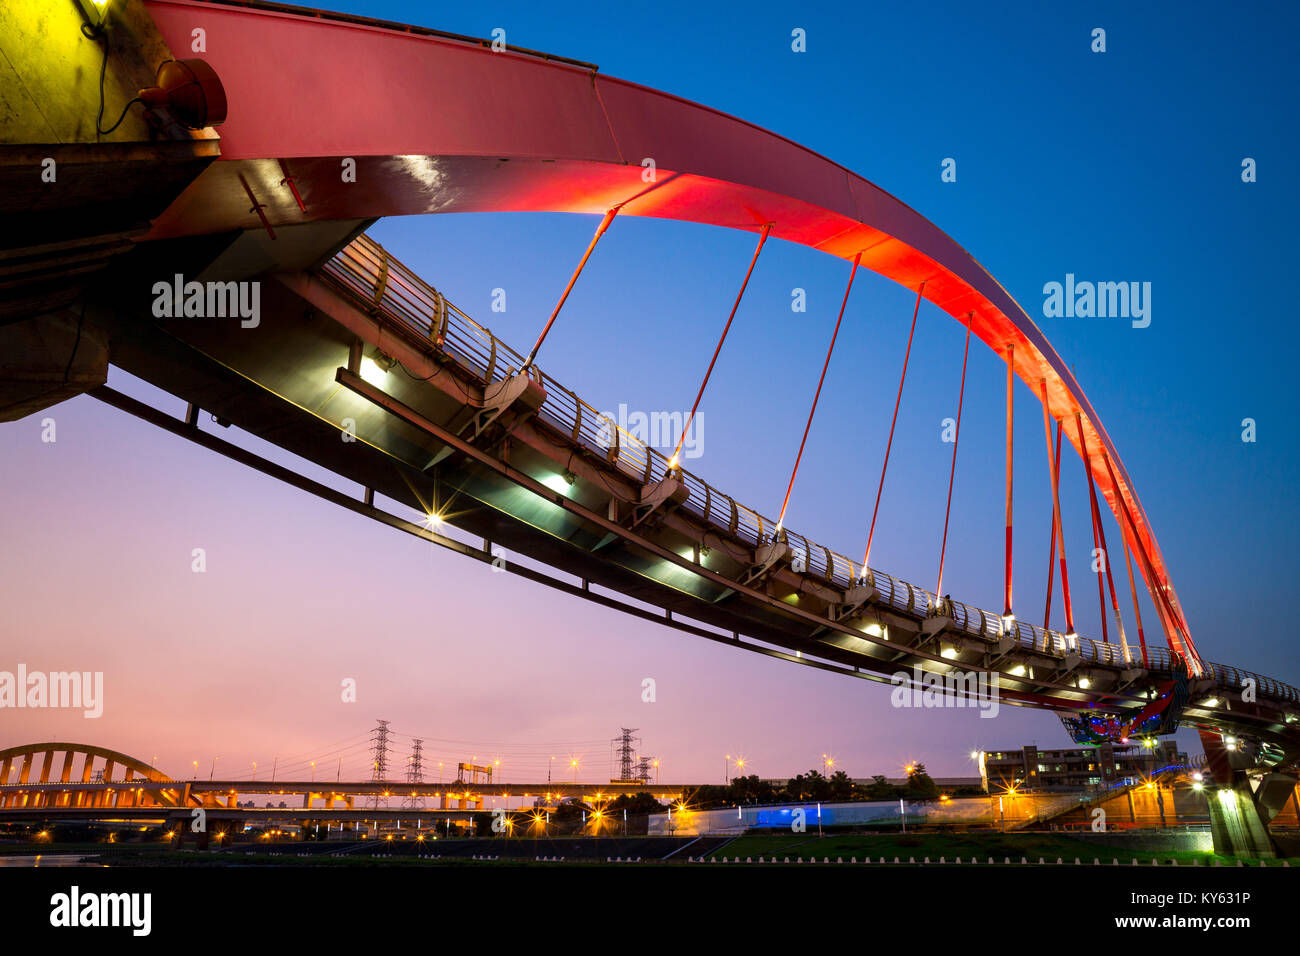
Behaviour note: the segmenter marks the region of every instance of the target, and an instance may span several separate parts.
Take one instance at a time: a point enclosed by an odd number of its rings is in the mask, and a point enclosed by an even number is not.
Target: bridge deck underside
[[[1150,673],[1139,668],[1083,666],[1057,651],[999,647],[997,641],[921,632],[927,608],[908,614],[870,604],[842,617],[846,592],[826,581],[779,566],[742,585],[758,563],[756,549],[724,528],[678,509],[637,510],[643,488],[538,418],[509,410],[471,441],[473,455],[444,438],[473,436],[472,420],[483,404],[484,386],[447,351],[419,341],[308,271],[263,280],[259,327],[242,329],[238,319],[140,319],[142,311],[110,307],[103,320],[114,324],[113,364],[274,445],[421,512],[436,510],[459,530],[619,595],[704,624],[722,639],[749,639],[876,678],[918,665],[935,674],[961,669],[998,670],[1001,695],[1010,702],[1062,709],[1090,707],[1121,712],[1141,708]],[[160,273],[225,278],[248,273],[239,242],[226,239],[157,244],[144,259],[123,266],[122,283],[147,288]],[[341,385],[338,376],[358,339],[399,359],[410,375],[395,367],[383,378],[381,392],[412,413],[405,417]],[[1189,709],[1188,718],[1289,743],[1294,731],[1275,707],[1234,705],[1233,714]],[[575,479],[560,495],[539,494],[535,484],[568,473]],[[345,418],[355,421],[356,442],[342,441]],[[958,650],[955,660],[940,656],[943,646]],[[1086,672],[1091,690],[1081,691],[1077,679]],[[701,543],[708,547],[707,560],[694,555]]]

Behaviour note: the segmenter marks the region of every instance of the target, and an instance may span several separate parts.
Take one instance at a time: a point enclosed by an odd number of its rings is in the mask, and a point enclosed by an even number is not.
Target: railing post
[[[582,412],[582,403],[578,398],[575,393],[569,391],[570,396],[574,399],[575,417],[573,426],[572,437],[575,443],[579,442],[581,430]]]
[[[386,292],[389,270],[389,258],[387,250],[380,248],[380,255],[381,263],[380,270],[375,282],[374,290],[373,303],[376,308],[381,307],[382,301]]]
[[[441,348],[445,341],[448,322],[448,310],[446,300],[437,290],[433,290],[436,298],[436,309],[435,313],[436,325],[436,333],[433,337],[436,346]]]

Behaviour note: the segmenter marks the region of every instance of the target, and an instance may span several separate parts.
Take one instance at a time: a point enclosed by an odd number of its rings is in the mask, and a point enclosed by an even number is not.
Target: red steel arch
[[[596,68],[517,51],[494,52],[485,44],[406,26],[247,0],[144,0],[167,43],[178,56],[192,55],[194,30],[203,30],[203,57],[215,67],[226,88],[230,115],[220,135],[221,155],[155,223],[151,239],[262,227],[249,195],[273,226],[318,221],[457,211],[531,211],[601,213],[618,203],[622,214],[676,219],[758,232],[769,221],[774,236],[852,260],[913,290],[964,324],[969,312],[973,334],[1004,358],[1014,345],[1014,371],[1036,395],[1042,391],[1076,451],[1088,450],[1087,466],[1135,554],[1171,648],[1199,670],[1199,659],[1152,529],[1119,456],[1079,384],[1026,312],[970,254],[923,216],[853,172],[783,137],[701,105],[596,72]],[[342,160],[355,162],[355,182],[344,182]],[[656,182],[643,180],[645,159],[655,161]],[[286,179],[290,174],[307,208],[302,212]]]

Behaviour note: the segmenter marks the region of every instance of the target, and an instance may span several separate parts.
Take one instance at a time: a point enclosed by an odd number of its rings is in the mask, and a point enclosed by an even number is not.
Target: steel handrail
[[[524,357],[454,305],[372,239],[362,233],[320,268],[320,273],[373,314],[388,318],[452,357],[484,386],[503,380],[523,367]],[[850,559],[783,527],[784,538],[801,552],[807,573],[846,590],[865,577],[877,590],[881,604],[919,618],[942,611],[959,631],[995,643],[1008,633],[1000,615],[948,599],[874,569],[857,565]],[[546,397],[537,417],[570,440],[599,454],[630,478],[646,483],[669,473],[668,458],[548,376],[538,370]],[[1009,628],[1019,647],[1062,660],[1071,654],[1107,667],[1140,667],[1152,671],[1175,672],[1177,663],[1167,648],[1154,647],[1138,650],[1016,621]],[[688,494],[684,507],[697,517],[755,548],[773,541],[775,522],[723,493],[688,471],[677,469]],[[1242,686],[1246,679],[1253,679],[1260,694],[1300,705],[1300,690],[1282,682],[1230,666],[1201,662],[1221,685]]]

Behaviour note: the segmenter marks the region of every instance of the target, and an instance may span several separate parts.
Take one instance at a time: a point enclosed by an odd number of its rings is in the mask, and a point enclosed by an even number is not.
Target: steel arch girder
[[[204,57],[218,72],[226,89],[230,115],[220,132],[221,155],[155,223],[150,239],[263,227],[248,201],[251,193],[272,225],[451,211],[537,211],[599,214],[622,202],[621,213],[709,224],[755,232],[772,221],[772,235],[849,260],[862,251],[862,265],[913,290],[925,281],[924,298],[963,323],[969,312],[973,333],[1002,357],[1014,345],[1014,371],[1036,395],[1045,383],[1051,410],[1078,453],[1087,443],[1089,469],[1137,560],[1171,647],[1199,667],[1199,659],[1154,533],[1114,446],[1084,392],[1047,339],[1009,293],[959,244],[927,219],[865,179],[790,140],[713,109],[573,64],[408,27],[319,11],[308,17],[279,7],[190,0],[144,0],[170,49],[190,56],[193,30],[204,30]],[[285,182],[287,169],[307,205],[304,213]],[[355,163],[355,181],[343,181],[345,159]],[[654,181],[648,181],[647,159],[654,162]]]

